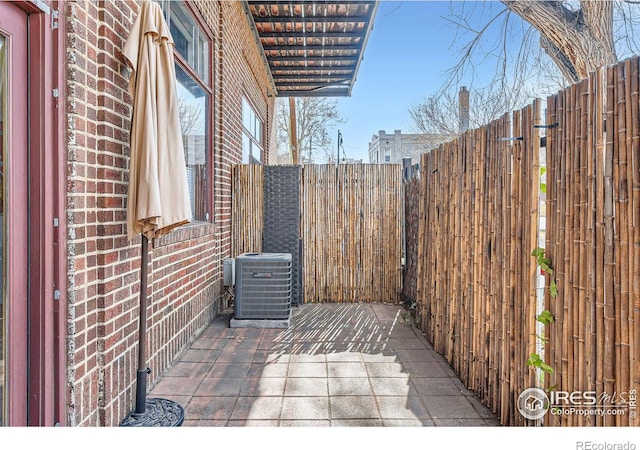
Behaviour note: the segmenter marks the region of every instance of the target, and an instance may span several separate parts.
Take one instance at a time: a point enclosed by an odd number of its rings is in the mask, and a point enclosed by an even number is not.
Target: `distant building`
[[[384,130],[380,130],[376,136],[374,134],[369,144],[369,163],[402,163],[404,158],[411,158],[412,165],[420,163],[420,155],[427,152],[441,144],[452,139],[453,137],[439,134],[404,134],[399,130],[395,130],[393,134],[387,134]]]

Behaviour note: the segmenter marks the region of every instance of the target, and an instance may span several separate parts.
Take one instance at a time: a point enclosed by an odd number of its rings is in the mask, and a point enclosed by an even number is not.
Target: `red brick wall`
[[[218,88],[219,110],[217,128],[220,148],[216,154],[216,185],[215,190],[216,204],[215,219],[221,230],[221,252],[226,257],[231,256],[231,166],[242,161],[242,97],[246,96],[264,122],[266,130],[271,126],[274,109],[273,91],[264,68],[264,63],[241,2],[228,1],[221,3],[222,22],[220,28],[221,44],[219,48],[218,73],[221,79]],[[269,143],[265,142],[264,149],[263,162],[268,163],[268,154]],[[271,133],[265,132],[265,141]]]
[[[68,266],[68,424],[84,426],[116,426],[134,406],[137,362],[140,237],[129,243],[126,237],[126,211],[129,155],[128,135],[131,100],[127,92],[128,74],[121,52],[138,10],[136,1],[63,1],[67,46],[66,90],[68,174],[67,212]],[[267,96],[268,86],[266,71],[240,2],[198,2],[199,8],[214,37],[212,57],[214,75],[213,130],[214,178],[213,223],[198,222],[181,228],[153,243],[149,264],[148,359],[152,372],[148,380],[152,385],[218,312],[221,298],[222,259],[229,256],[231,223],[230,210],[231,165],[241,161],[241,100],[243,93],[251,100],[268,127],[271,123],[273,98]]]

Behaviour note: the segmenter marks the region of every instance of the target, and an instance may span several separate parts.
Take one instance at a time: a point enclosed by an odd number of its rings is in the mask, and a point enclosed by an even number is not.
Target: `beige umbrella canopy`
[[[129,86],[129,92],[133,100],[133,112],[131,120],[130,145],[131,157],[127,212],[127,233],[130,240],[142,233],[149,238],[156,238],[191,220],[192,215],[189,197],[183,145],[178,110],[175,70],[173,52],[174,43],[158,3],[144,0],[137,19],[126,42],[123,53],[132,70]]]
[[[151,1],[144,1],[122,52],[132,70],[129,86],[129,90],[133,103],[130,134],[130,174],[127,211],[127,233],[130,241],[142,232],[138,365],[135,409],[123,419],[120,426],[180,426],[184,419],[184,411],[180,405],[167,399],[146,399],[146,378],[150,371],[146,366],[146,333],[148,240],[162,236],[178,226],[189,222],[192,216],[189,198],[183,145],[178,110],[175,69],[173,52],[174,42],[159,5]]]

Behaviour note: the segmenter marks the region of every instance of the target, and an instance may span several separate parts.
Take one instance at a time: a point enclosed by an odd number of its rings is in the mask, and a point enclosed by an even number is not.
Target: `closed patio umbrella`
[[[185,414],[181,406],[166,399],[146,399],[146,380],[149,370],[146,365],[146,309],[148,240],[162,236],[178,226],[189,222],[192,216],[188,190],[184,152],[178,110],[175,70],[173,52],[174,43],[160,7],[156,2],[145,0],[124,47],[123,53],[132,71],[129,84],[129,90],[133,103],[130,133],[130,168],[127,211],[127,233],[130,241],[142,233],[140,293],[139,357],[138,362],[135,409],[121,422],[121,426],[180,426]]]

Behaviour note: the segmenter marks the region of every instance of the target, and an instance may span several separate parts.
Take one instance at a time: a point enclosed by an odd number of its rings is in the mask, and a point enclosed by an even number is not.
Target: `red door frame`
[[[1,4],[0,29],[5,37],[7,69],[6,100],[8,113],[2,131],[7,134],[9,151],[3,162],[3,174],[8,186],[4,211],[4,231],[7,236],[12,236],[7,241],[5,268],[7,290],[5,296],[7,316],[5,320],[8,337],[6,360],[7,412],[6,422],[10,425],[26,424],[27,408],[24,394],[27,390],[27,360],[28,292],[28,256],[18,242],[26,242],[28,219],[26,205],[28,201],[27,184],[27,159],[19,156],[28,148],[28,133],[27,110],[28,94],[23,81],[28,69],[27,50],[27,22],[25,14],[10,3]]]
[[[17,318],[20,323],[11,328],[18,337],[12,335],[9,344],[10,355],[8,365],[14,385],[10,384],[8,424],[13,426],[36,425],[43,426],[66,425],[66,295],[65,274],[59,269],[65,267],[65,237],[66,221],[64,212],[66,160],[64,149],[65,112],[64,95],[64,20],[53,20],[52,13],[63,1],[37,2],[12,2],[27,14],[29,63],[28,159],[26,167],[18,168],[25,170],[23,204],[21,210],[28,218],[27,226],[22,228],[19,236],[12,235],[11,239],[15,248],[21,243],[29,249],[24,261],[8,275],[9,283],[16,287],[25,286],[27,296]]]

